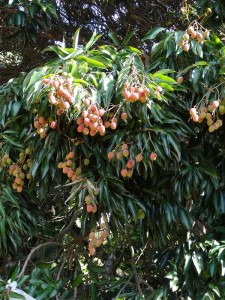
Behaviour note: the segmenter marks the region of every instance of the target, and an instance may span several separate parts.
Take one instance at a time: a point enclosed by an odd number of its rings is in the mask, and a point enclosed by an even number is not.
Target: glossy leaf
[[[147,33],[143,38],[142,41],[149,40],[150,38],[150,40],[155,38],[158,34],[164,30],[166,29],[162,27],[157,27],[155,28],[154,28]]]

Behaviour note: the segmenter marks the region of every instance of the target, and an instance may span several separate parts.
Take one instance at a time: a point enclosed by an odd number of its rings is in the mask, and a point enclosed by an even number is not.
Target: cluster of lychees
[[[58,108],[57,111],[57,115],[61,115],[65,111],[69,109],[70,107],[74,102],[74,97],[72,88],[72,84],[73,80],[71,77],[65,78],[61,76],[57,75],[53,78],[46,78],[42,80],[43,84],[52,87],[52,90],[49,92],[48,97],[50,103]]]
[[[113,130],[115,130],[117,127],[118,120],[117,117],[113,116],[115,117],[110,118],[109,120],[104,123],[105,128],[109,128]]]
[[[30,150],[28,147],[25,151],[20,153],[19,155],[19,159],[18,163],[14,163],[10,165],[9,172],[9,174],[13,176],[14,177],[14,181],[12,184],[12,188],[18,192],[22,192],[23,187],[25,183],[24,180],[25,178],[30,179],[31,179],[31,175],[30,171],[29,171],[32,165],[32,159],[27,157],[30,155]]]
[[[189,51],[190,47],[190,39],[193,39],[198,41],[198,43],[202,43],[205,37],[206,40],[209,36],[209,32],[208,30],[202,31],[197,30],[195,27],[196,26],[189,26],[182,38],[183,39],[179,42],[179,46],[183,47],[183,49],[185,52]]]
[[[9,174],[14,176],[15,178],[13,183],[12,184],[12,188],[18,192],[22,192],[22,191],[24,184],[25,174],[17,164],[13,164],[10,166],[9,173]]]
[[[156,86],[154,93],[155,96],[159,97],[163,91],[163,88],[160,86]]]
[[[223,123],[221,119],[219,119],[218,114],[223,115],[225,114],[225,101],[217,100],[216,100],[209,104],[201,108],[200,111],[197,111],[196,107],[191,108],[189,111],[191,118],[194,122],[202,123],[205,118],[207,121],[207,125],[209,126],[208,130],[209,132],[213,132],[223,125]]]
[[[39,134],[41,139],[43,139],[47,136],[47,132],[49,125],[48,121],[42,116],[37,116],[34,120],[34,127],[36,128],[36,132]]]
[[[73,152],[69,152],[66,156],[66,160],[63,162],[59,162],[58,164],[58,168],[62,169],[63,174],[66,174],[71,181],[74,182],[77,180],[79,180],[81,177],[81,168],[79,167],[76,168],[76,165],[74,161],[75,153]]]
[[[90,104],[86,101],[89,99],[85,99],[84,104],[88,104],[89,105],[85,105],[86,109],[82,111],[81,116],[77,118],[76,122],[78,126],[77,131],[86,135],[95,136],[98,132],[101,136],[105,135],[105,124],[104,126],[102,117],[103,117],[106,111],[102,108],[98,109],[97,105],[93,103]]]
[[[101,224],[100,225],[100,229],[104,230],[103,231],[95,232],[94,231],[90,232],[89,237],[89,242],[88,247],[89,253],[92,257],[95,254],[96,250],[96,248],[100,247],[101,245],[104,241],[108,235],[108,231],[106,229],[105,231],[106,225],[107,224],[103,223]]]
[[[96,213],[97,209],[97,207],[95,201],[94,196],[98,195],[98,189],[96,189],[92,194],[88,194],[85,198],[85,202],[87,206],[86,208],[88,213],[93,212],[91,213]]]
[[[127,102],[131,102],[132,103],[138,101],[145,103],[150,92],[148,88],[136,85],[132,85],[128,82],[125,82],[123,86],[122,94]]]
[[[142,153],[138,153],[140,154],[136,155],[135,159],[131,158],[128,159],[125,163],[123,167],[120,172],[122,177],[126,177],[131,178],[133,174],[133,169],[136,163],[138,163],[142,161],[143,160],[143,156]],[[132,155],[128,148],[128,145],[124,143],[118,151],[112,151],[108,152],[107,156],[110,162],[113,159],[121,160],[123,157],[126,158],[131,157]],[[157,156],[157,154],[153,152],[149,156],[152,161],[156,160]]]
[[[126,121],[128,117],[127,113],[126,112],[122,112],[120,116],[123,121]]]
[[[6,167],[11,164],[12,160],[11,162],[11,159],[10,159],[8,154],[5,154],[1,159],[1,164],[0,164],[2,168]]]

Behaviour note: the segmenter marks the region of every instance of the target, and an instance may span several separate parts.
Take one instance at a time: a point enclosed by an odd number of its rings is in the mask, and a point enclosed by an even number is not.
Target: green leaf
[[[174,88],[170,85],[166,83],[162,82],[161,81],[160,86],[164,89],[165,89],[169,91],[174,91]]]
[[[23,91],[26,92],[30,89],[29,88],[42,78],[45,75],[48,68],[47,66],[45,67],[37,68],[29,72],[27,76],[25,78],[23,84]]]
[[[151,50],[151,54],[154,56],[155,54],[159,54],[164,47],[164,41],[160,41],[159,43],[155,43],[152,48]]]
[[[15,281],[17,276],[18,275],[20,271],[20,267],[18,265],[13,272],[14,273],[10,274],[10,277],[11,281]]]
[[[113,77],[111,76],[104,78],[102,82],[100,83],[99,88],[100,89],[99,92],[100,92],[104,102],[104,104],[107,108],[108,107],[111,101],[113,93],[114,93],[115,89],[114,82],[115,84]]]
[[[110,32],[108,35],[116,46],[117,47],[121,46],[120,45],[120,42],[117,36],[114,32]]]
[[[112,59],[104,56],[105,55],[99,54],[101,55],[96,55],[91,58],[94,59],[98,61],[103,63],[106,67],[110,68],[114,67],[112,65]]]
[[[203,52],[202,47],[198,42],[196,46],[196,51],[198,55],[202,58],[203,56]]]
[[[219,46],[223,46],[223,44],[219,37],[215,34],[213,34],[215,33],[211,34],[211,40],[215,45]]]
[[[180,218],[183,224],[186,228],[188,230],[190,229],[192,224],[188,213],[184,208],[181,208],[179,212],[180,216]]]
[[[198,163],[198,168],[203,172],[208,175],[216,179],[218,178],[217,172],[215,167],[213,166],[208,163],[209,164],[201,163],[199,165]]]
[[[198,274],[199,276],[204,267],[204,262],[202,253],[198,252],[196,252],[194,251],[192,255],[192,260],[196,270]]]
[[[158,72],[156,74],[155,72],[152,76],[153,79],[157,82],[163,82],[171,84],[177,84],[177,82],[172,78],[168,76],[166,76]]]
[[[13,103],[11,110],[11,113],[12,117],[15,117],[18,113],[22,105],[22,103],[20,102],[17,102]]]
[[[38,5],[34,3],[32,3],[29,7],[29,12],[32,18],[33,18],[38,9]]]
[[[0,232],[2,241],[5,248],[7,248],[7,243],[6,228],[6,220],[5,218],[1,218],[0,223]]]
[[[164,288],[160,288],[162,289],[158,289],[153,292],[148,296],[147,297],[146,299],[149,300],[160,300],[164,299],[164,290],[165,292]]]
[[[97,266],[93,265],[89,267],[91,268],[90,269],[94,272],[98,273],[101,272],[105,272],[106,270],[107,269],[103,266]]]
[[[214,293],[213,293],[209,291],[210,292],[205,293],[203,297],[202,296],[202,300],[215,300],[215,298]]]
[[[191,80],[193,84],[194,87],[199,84],[199,79],[201,71],[201,69],[199,68],[193,68],[195,69],[191,71]],[[195,66],[191,66],[188,70],[196,66],[194,65]],[[187,67],[186,69],[183,71],[187,71]],[[182,72],[180,73],[178,74],[180,74],[184,73]]]
[[[72,46],[76,51],[78,46],[79,35],[81,28],[78,28],[75,33],[72,39]]]
[[[190,267],[191,257],[192,256],[188,253],[184,255],[185,260],[184,269],[184,273],[188,272]]]
[[[55,299],[53,297],[57,295],[59,291],[57,289],[53,289],[51,293],[49,295],[49,299]],[[61,285],[63,285],[62,283]]]
[[[90,277],[94,283],[98,284],[99,282],[99,280],[97,274],[90,269],[88,270],[89,272]]]
[[[133,31],[129,32],[128,32],[125,37],[122,43],[123,46],[126,46],[134,34],[135,34],[136,30]]]
[[[177,140],[174,135],[170,134],[167,135],[167,139],[169,143],[170,144],[171,144],[176,152],[178,157],[178,161],[180,161],[181,157],[181,151],[180,144]]]
[[[164,151],[166,154],[166,155],[170,157],[170,148],[167,141],[167,137],[163,132],[161,135],[162,144]]]
[[[5,217],[5,209],[1,198],[0,200],[0,215],[1,213],[2,217]]]
[[[216,226],[215,229],[218,233],[219,232],[225,233],[225,227],[223,226]]]
[[[78,56],[84,52],[83,49],[79,48],[76,50],[73,49],[75,48],[65,48],[57,46],[52,46],[48,47],[42,51],[43,53],[48,51],[52,51],[56,53],[62,60],[66,60],[72,58],[74,58]]]
[[[23,275],[23,276],[19,278],[17,282],[18,284],[18,286],[23,286],[21,285],[31,277],[28,275]]]
[[[210,64],[208,62],[204,61],[200,61],[194,64],[196,66],[209,66]]]
[[[45,177],[49,170],[49,159],[44,159],[41,165],[42,180],[44,177]]]
[[[51,268],[51,267],[53,263],[51,262],[39,262],[35,265],[39,268],[42,269],[47,269]]]
[[[50,13],[57,19],[58,19],[58,15],[56,9],[56,5],[53,3],[47,3],[47,8]]]
[[[135,205],[131,199],[130,200],[129,198],[127,203],[133,217],[136,222],[138,218],[138,213],[136,208]]]
[[[76,83],[86,86],[88,85],[88,82],[82,79],[79,79],[75,78],[74,81],[74,83]]]
[[[78,275],[74,280],[73,280],[71,284],[73,288],[80,285],[82,283],[83,279],[83,274]]]
[[[89,300],[97,300],[97,292],[95,284],[91,283],[89,286],[89,288],[91,299]]]
[[[222,66],[219,72],[220,76],[221,75],[225,74],[225,66]]]
[[[130,46],[126,46],[125,49],[126,50],[131,52],[136,53],[140,55],[142,54],[142,51],[134,47]]]
[[[71,59],[71,65],[70,74],[75,77],[76,73],[77,75],[78,66],[77,62],[73,59]]]
[[[89,57],[82,55],[81,55],[76,58],[79,60],[83,60],[87,62],[90,66],[100,68],[106,68],[105,64],[104,64],[101,62],[97,60],[89,58]]]
[[[31,169],[30,167],[30,171],[31,173],[33,178],[34,178],[39,167],[40,163],[39,161],[34,161],[32,164]]]
[[[224,276],[225,274],[225,264],[224,260],[219,261],[221,262],[221,275]]]
[[[220,205],[221,213],[225,213],[225,200],[224,193],[222,192],[220,192]]]
[[[8,187],[4,187],[3,192],[4,200],[8,202],[11,202],[10,204],[12,205],[10,206],[14,206],[18,208],[19,208],[18,201],[17,197],[12,193],[11,187],[7,186]]]
[[[24,12],[18,11],[17,11],[14,18],[15,18],[15,22],[17,26],[21,27],[25,25],[26,19],[26,14]]]
[[[160,158],[164,160],[166,159],[165,156],[165,155],[162,148],[160,144],[156,143],[154,143],[154,145],[157,155],[159,155]]]
[[[162,27],[157,27],[155,28],[154,28],[147,33],[143,38],[142,41],[154,39],[158,34],[164,30],[166,29]]]
[[[12,291],[9,293],[9,296],[12,298],[18,299],[22,299],[26,300],[26,298],[22,295]]]
[[[150,108],[151,112],[153,116],[156,120],[157,121],[161,123],[162,123],[162,122],[164,118],[163,114],[161,112],[162,108],[158,105],[159,104],[153,103]],[[155,130],[155,128],[152,129]]]
[[[52,291],[53,287],[49,285],[41,292],[39,292],[38,297],[37,296],[36,300],[44,300],[49,298],[47,297]]]
[[[225,254],[225,248],[223,247],[219,249],[218,254],[217,260],[220,261],[222,258],[223,260],[223,258]]]
[[[169,279],[173,279],[177,277],[177,271],[173,271],[175,270],[171,271],[165,276],[165,277]]]
[[[162,69],[157,72],[157,73],[161,74],[165,74],[174,73],[175,71],[171,69]]]
[[[195,68],[197,66],[209,66],[209,63],[208,63],[204,61],[200,61],[196,63],[190,66],[189,66],[183,70],[179,72],[177,76],[179,77],[180,76],[183,74],[187,73],[190,69]]]
[[[174,277],[173,280],[170,281],[170,287],[172,291],[173,292],[177,291],[179,288],[179,281],[178,277]]]
[[[3,139],[10,144],[20,149],[24,148],[23,147],[23,145],[18,143],[15,141],[10,137],[5,134],[2,134]]]
[[[211,290],[218,296],[220,297],[220,295],[221,297],[220,292],[218,288],[215,284],[209,283],[209,285],[208,285]]]
[[[98,33],[94,32],[91,38],[86,45],[85,48],[86,51],[91,48],[96,41],[103,35],[101,34],[97,35],[97,34]]]

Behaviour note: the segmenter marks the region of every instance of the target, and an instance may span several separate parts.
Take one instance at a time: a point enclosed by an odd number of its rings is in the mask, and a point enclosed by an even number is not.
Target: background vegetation
[[[20,289],[37,299],[225,299],[225,261],[224,217],[225,209],[224,171],[225,55],[223,18],[225,6],[222,1],[169,1],[112,1],[59,1],[1,1],[2,38],[1,42],[0,135],[1,166],[0,171],[0,294],[2,299],[12,297],[23,299],[9,283],[15,281]]]

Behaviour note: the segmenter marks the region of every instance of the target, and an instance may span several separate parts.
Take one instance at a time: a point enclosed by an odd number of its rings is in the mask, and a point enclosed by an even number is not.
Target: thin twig
[[[139,279],[139,275],[137,271],[134,257],[134,249],[132,245],[131,239],[129,234],[129,230],[127,230],[126,234],[131,254],[131,264],[137,287],[139,293],[142,297],[144,295],[141,288]]]
[[[60,278],[61,273],[65,265],[66,261],[65,258],[61,265],[59,271],[57,275],[56,280],[59,280]],[[56,300],[60,300],[60,297],[59,299],[58,295],[56,295]]]
[[[139,280],[144,284],[153,292],[154,290],[154,288],[147,283],[149,282],[146,282],[138,273]]]
[[[136,260],[135,263],[137,263],[140,259],[142,255],[143,255],[145,250],[146,250],[147,246],[148,246],[149,240],[148,240],[145,245],[140,254]]]
[[[75,286],[74,289],[74,299],[77,299],[77,286]],[[75,279],[77,276],[77,271],[75,268],[74,277]]]
[[[64,259],[61,265],[57,275],[56,280],[59,280],[60,278],[61,273],[66,263],[66,260]]]
[[[141,257],[144,253],[145,249],[146,250],[149,243],[149,240],[148,240],[145,245],[137,259],[136,258],[135,264],[139,261]],[[154,291],[154,288],[147,283],[149,282],[146,282],[138,273],[139,278],[142,282],[143,283],[147,286],[148,286],[151,291]]]
[[[17,278],[18,280],[24,273],[26,268],[29,261],[34,253],[39,249],[46,246],[51,245],[56,245],[62,247],[64,247],[61,243],[50,241],[39,245],[31,250],[30,254],[27,257],[23,267]]]
[[[81,212],[79,209],[79,211],[75,210],[72,216],[69,224],[67,224],[69,225],[65,227],[56,235],[55,239],[60,239],[73,227],[74,223],[74,222]]]
[[[113,300],[114,300],[118,299],[119,296],[122,292],[127,286],[131,280],[131,278],[132,278],[134,274],[132,273],[126,283],[120,290],[117,295]]]

